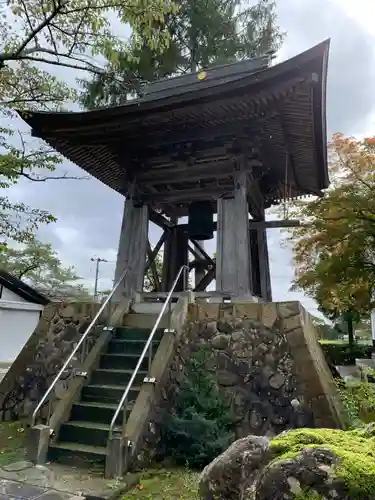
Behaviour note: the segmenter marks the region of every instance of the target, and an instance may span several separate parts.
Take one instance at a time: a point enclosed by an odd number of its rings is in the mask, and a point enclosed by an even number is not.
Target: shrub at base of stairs
[[[209,350],[202,348],[191,356],[186,365],[183,379],[180,381],[179,388],[174,405],[174,411],[168,419],[161,433],[161,447],[165,458],[172,458],[179,465],[187,465],[193,468],[201,469],[230,445],[235,439],[234,430],[234,421],[229,406],[219,391],[213,375],[207,371],[205,367]]]
[[[355,344],[356,345],[351,346],[347,343],[323,341],[319,341],[321,346],[329,364],[338,365],[351,365],[355,363],[355,359],[364,358],[371,358],[372,350],[372,346]]]
[[[225,452],[206,467],[201,476],[199,490],[201,500],[294,500],[322,500],[332,498],[339,500],[371,500],[375,498],[375,432],[370,425],[367,429],[348,431],[325,429],[301,429],[285,432],[271,441],[264,437],[249,436],[234,443]]]

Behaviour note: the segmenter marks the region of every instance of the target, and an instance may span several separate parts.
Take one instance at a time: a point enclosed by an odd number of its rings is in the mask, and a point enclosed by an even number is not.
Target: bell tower
[[[272,301],[266,228],[295,224],[293,221],[265,221],[265,210],[289,198],[297,198],[303,195],[320,195],[328,185],[325,103],[329,40],[286,61],[271,67],[268,55],[152,83],[145,88],[142,96],[121,106],[80,113],[53,113],[29,112],[23,117],[32,128],[33,135],[46,140],[51,146],[104,183],[123,195],[125,199],[115,278],[120,278],[125,267],[130,268],[122,287],[117,290],[120,295],[142,291],[145,273],[151,271],[156,292],[168,292],[180,268],[185,265],[196,275],[194,290],[203,293],[215,279],[217,293],[234,297]],[[163,230],[161,237],[153,249],[149,241],[150,221]],[[154,261],[157,254],[163,260],[162,273]],[[211,244],[216,232],[216,257]],[[184,290],[182,277],[176,290]]]

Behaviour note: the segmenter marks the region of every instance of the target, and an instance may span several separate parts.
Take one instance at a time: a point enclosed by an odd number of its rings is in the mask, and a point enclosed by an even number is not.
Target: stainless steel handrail
[[[124,410],[123,428],[125,423],[126,408],[127,404],[125,404],[135,379],[153,339],[154,336],[167,307],[168,306],[175,288],[184,270],[189,272],[189,266],[183,265],[180,269],[176,277],[159,314],[149,336],[143,351],[141,354],[137,364],[125,390],[112,419],[109,429],[109,438],[112,438],[113,430],[116,421],[122,409]],[[184,274],[184,290],[186,290],[187,281]]]
[[[124,279],[130,268],[127,266],[114,286],[112,290],[87,328],[81,338],[56,376],[52,382],[36,407],[32,415],[32,426],[35,426],[36,417],[39,411],[43,405],[54,388],[56,384],[78,350],[85,341],[88,335],[111,299],[113,295],[121,283]]]

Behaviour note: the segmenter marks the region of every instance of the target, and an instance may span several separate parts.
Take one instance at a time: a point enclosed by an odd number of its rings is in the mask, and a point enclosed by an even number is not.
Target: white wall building
[[[29,338],[36,328],[45,305],[49,303],[48,299],[37,292],[25,283],[3,270],[0,270],[0,379],[2,378],[7,369],[17,357]]]

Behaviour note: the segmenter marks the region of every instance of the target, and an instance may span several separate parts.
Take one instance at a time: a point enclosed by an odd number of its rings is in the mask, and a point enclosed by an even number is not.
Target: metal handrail
[[[97,321],[119,286],[124,279],[130,268],[127,266],[114,286],[112,290],[87,328],[81,338],[56,376],[52,382],[36,407],[32,415],[32,426],[35,426],[36,417],[39,411],[45,402],[69,364],[78,350],[85,341],[88,335]]]
[[[127,400],[128,396],[138,372],[140,368],[148,350],[150,347],[154,336],[167,307],[168,306],[175,288],[180,278],[183,271],[190,271],[189,266],[183,265],[180,269],[177,275],[169,292],[162,308],[158,316],[149,336],[143,351],[141,354],[137,364],[125,390],[116,410],[111,422],[109,429],[109,438],[111,438],[113,433],[113,429],[116,421],[123,407],[124,417],[126,413],[126,405],[124,404]],[[184,284],[183,288],[186,289],[186,283],[184,278]],[[150,364],[150,358],[149,361]],[[123,424],[124,427],[124,421]]]

